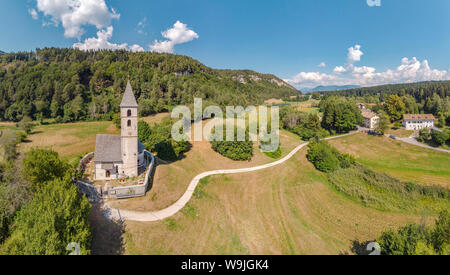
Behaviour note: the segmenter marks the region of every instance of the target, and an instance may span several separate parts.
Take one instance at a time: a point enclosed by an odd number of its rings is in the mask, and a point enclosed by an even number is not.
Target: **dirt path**
[[[186,191],[180,199],[172,205],[160,211],[142,212],[116,209],[112,208],[106,202],[103,207],[110,219],[125,221],[124,220],[130,221],[149,222],[162,220],[172,216],[179,212],[189,202],[193,195],[195,190],[202,178],[214,175],[235,174],[252,172],[265,169],[279,165],[285,162],[294,156],[296,153],[309,144],[310,143],[305,143],[298,146],[286,156],[278,161],[254,167],[237,169],[223,170],[217,170],[205,172],[198,175],[191,181]],[[326,138],[325,140],[329,140],[348,136],[357,133],[356,131],[348,134]]]

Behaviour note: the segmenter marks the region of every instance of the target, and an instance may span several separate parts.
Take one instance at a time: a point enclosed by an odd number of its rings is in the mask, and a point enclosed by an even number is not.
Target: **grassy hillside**
[[[70,161],[75,161],[78,157],[95,150],[95,142],[97,134],[120,134],[120,130],[117,129],[112,122],[102,121],[97,122],[82,122],[63,124],[58,124],[42,125],[33,129],[33,133],[28,137],[26,142],[19,145],[19,150],[22,152],[26,152],[32,147],[40,147],[51,148],[57,152],[58,152],[61,157]],[[142,118],[142,119],[149,123],[159,123],[164,118],[168,116],[167,112],[155,115]],[[17,129],[13,123],[0,123],[0,130],[3,128],[12,130]]]
[[[411,145],[384,137],[376,137],[363,134],[357,134],[340,139],[332,140],[329,143],[336,147],[340,152],[354,155],[360,163],[380,172],[384,172],[388,174],[404,181],[411,181],[423,184],[435,184],[450,187],[450,167],[448,164],[450,160],[450,154],[439,152]]]
[[[332,188],[328,182],[326,175],[317,171],[305,158],[305,148],[290,160],[279,166],[256,172],[235,175],[215,176],[203,180],[194,197],[184,209],[173,217],[162,221],[148,223],[126,222],[125,243],[125,253],[130,254],[329,254],[352,253],[354,241],[363,242],[375,239],[381,232],[389,228],[395,228],[408,222],[419,221],[420,217],[407,214],[396,214],[379,211],[365,207],[346,198]],[[186,156],[192,160],[201,156]],[[174,169],[171,173],[178,173],[178,169]]]
[[[19,121],[26,115],[35,119],[54,118],[64,122],[87,120],[108,120],[118,110],[127,80],[130,79],[133,88],[140,104],[140,115],[144,116],[169,110],[173,105],[193,103],[193,97],[199,97],[219,105],[246,105],[263,103],[267,99],[297,95],[298,91],[273,75],[262,74],[247,70],[214,70],[189,57],[177,55],[146,52],[141,54],[124,51],[106,51],[86,52],[73,49],[39,49],[34,52],[12,53],[0,56],[0,120]]]

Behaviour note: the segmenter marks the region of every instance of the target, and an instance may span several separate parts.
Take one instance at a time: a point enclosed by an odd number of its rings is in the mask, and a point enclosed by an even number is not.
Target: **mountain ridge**
[[[334,85],[324,86],[321,85],[313,88],[307,88],[301,89],[301,91],[306,93],[319,92],[332,91],[345,90],[357,88],[362,88],[361,86],[357,85],[344,85],[340,86],[338,85]]]

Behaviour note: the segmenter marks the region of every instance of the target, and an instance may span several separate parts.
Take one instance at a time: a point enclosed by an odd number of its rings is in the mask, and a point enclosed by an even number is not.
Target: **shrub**
[[[17,122],[17,127],[22,130],[26,132],[27,134],[31,134],[33,127],[34,129],[34,124],[31,118],[27,116],[25,116],[18,124]]]
[[[46,149],[38,148],[33,148],[28,152],[26,153],[22,161],[24,173],[26,178],[30,180],[33,185],[41,184],[50,181],[63,178],[70,169],[70,165],[60,159],[58,153],[54,151]]]
[[[381,253],[385,255],[449,255],[450,251],[450,216],[447,209],[439,214],[439,217],[435,224],[434,228],[429,228],[423,225],[409,224],[400,228],[396,231],[390,230],[382,233],[380,237],[377,240],[381,247]]]
[[[181,141],[177,142],[171,138],[172,121],[168,119],[159,124],[156,124],[152,126],[148,126],[147,122],[141,121],[139,127],[139,138],[144,144],[149,151],[156,153],[159,158],[169,161],[173,161],[179,158],[186,152],[189,150],[189,142],[185,141]]]
[[[222,133],[217,133],[215,128],[211,136],[211,140],[212,149],[222,155],[233,160],[237,161],[241,161],[250,160],[253,156],[253,142],[249,140],[249,134],[247,128],[245,135],[246,136],[245,141],[237,141],[237,127],[235,128],[234,133],[234,141],[226,141],[226,136],[225,132],[226,128],[224,125]],[[217,141],[217,136],[222,135],[224,141]]]
[[[424,209],[436,213],[446,208],[450,207],[449,192],[447,188],[439,186],[425,186],[411,182],[403,182],[386,174],[376,172],[362,165],[357,164],[352,167],[347,169],[341,169],[328,174],[329,182],[340,192],[360,202],[366,206],[382,210],[397,211],[405,211],[415,213],[421,213]]]
[[[336,149],[332,147],[325,141],[320,141],[314,140],[309,145],[309,149],[307,155],[308,160],[311,161],[318,170],[326,173],[335,171],[341,168],[348,168],[354,165],[356,162],[353,156],[349,155],[343,155],[339,153]]]
[[[422,128],[419,132],[419,134],[418,141],[421,142],[425,142],[431,139],[431,134],[429,129],[427,128],[423,129]]]
[[[440,146],[445,144],[449,139],[449,133],[446,131],[442,131],[442,132],[434,130],[433,130],[431,134],[431,135],[433,142]]]

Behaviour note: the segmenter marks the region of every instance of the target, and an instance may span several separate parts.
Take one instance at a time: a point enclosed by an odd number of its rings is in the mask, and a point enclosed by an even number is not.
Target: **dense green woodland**
[[[0,120],[19,121],[24,117],[28,116],[34,119],[54,118],[58,121],[99,120],[111,119],[112,115],[119,111],[119,104],[128,79],[129,79],[140,104],[140,114],[145,115],[165,111],[176,105],[192,103],[195,96],[222,106],[259,104],[268,99],[287,97],[291,95],[298,95],[298,91],[274,76],[249,71],[219,70],[212,69],[189,57],[177,55],[146,52],[142,53],[134,53],[126,51],[113,51],[105,50],[88,52],[72,49],[47,48],[29,52],[13,53],[0,55]]]
[[[427,82],[423,82],[404,84],[396,84],[384,85],[369,87],[357,88],[345,90],[335,91],[330,91],[320,92],[321,94],[326,95],[330,95],[350,97],[355,96],[361,97],[368,96],[376,96],[380,95],[382,99],[387,99],[388,96],[392,94],[396,94],[400,96],[403,96],[407,94],[411,95],[419,101],[433,96],[433,94],[438,94],[442,99],[450,95],[450,81],[431,81]]]
[[[423,82],[408,84],[402,84],[386,85],[353,89],[338,91],[321,92],[322,95],[329,96],[338,96],[355,98],[354,99],[359,102],[372,103],[382,103],[388,100],[393,94],[401,97],[406,106],[405,113],[428,113],[433,114],[438,117],[443,116],[448,120],[450,116],[450,81],[431,81],[429,82]]]

